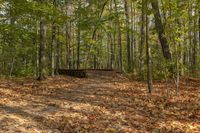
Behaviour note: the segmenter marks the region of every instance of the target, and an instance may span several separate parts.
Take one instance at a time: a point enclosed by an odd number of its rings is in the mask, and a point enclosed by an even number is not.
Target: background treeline
[[[147,77],[157,79],[170,78],[175,77],[178,79],[180,75],[188,75],[198,76],[198,71],[200,67],[200,4],[199,0],[0,0],[0,75],[17,76],[22,76],[33,75],[42,79],[47,75],[56,75],[59,68],[80,69],[88,68],[101,69],[113,69],[135,75],[143,79]]]

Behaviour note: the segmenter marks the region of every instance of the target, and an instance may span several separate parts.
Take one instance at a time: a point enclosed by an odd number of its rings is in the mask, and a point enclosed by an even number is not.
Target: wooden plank
[[[60,75],[66,75],[76,77],[82,78],[86,78],[87,77],[87,73],[86,70],[78,70],[64,69],[59,69],[58,72]]]
[[[59,69],[58,71],[60,75],[66,75],[75,77],[84,78],[88,77],[88,73],[92,73],[99,74],[102,72],[111,72],[115,70],[111,69]]]
[[[91,71],[115,71],[112,69],[84,69],[82,70]]]

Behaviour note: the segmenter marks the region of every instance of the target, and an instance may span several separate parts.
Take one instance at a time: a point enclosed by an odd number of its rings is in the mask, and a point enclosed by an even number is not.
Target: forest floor
[[[173,82],[166,83],[158,81],[154,83],[155,92],[152,94],[147,94],[147,87],[145,82],[132,81],[121,75],[114,72],[106,72],[102,74],[98,73],[92,74],[87,78],[82,79],[65,76],[57,76],[41,82],[37,81],[32,78],[20,79],[15,79],[11,80],[5,79],[0,79],[0,133],[77,133],[135,133],[139,132],[144,133],[150,132],[159,133],[186,133],[200,133],[200,79],[182,80],[180,84],[180,92],[179,96],[175,96],[175,86]],[[169,90],[169,95],[167,96],[166,84]]]

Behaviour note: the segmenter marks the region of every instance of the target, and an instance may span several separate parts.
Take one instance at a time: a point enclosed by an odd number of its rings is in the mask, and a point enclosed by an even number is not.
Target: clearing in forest
[[[119,74],[112,72],[105,72],[103,73],[91,73],[88,78],[81,79],[65,76],[57,76],[53,78],[49,78],[45,81],[39,82],[31,78],[27,79],[10,80],[2,79],[0,82],[0,132],[5,133],[31,132],[46,133],[65,133],[92,132],[102,133],[106,132],[111,133],[116,133],[159,132],[186,132],[190,133],[195,132],[200,132],[200,80],[182,80],[180,84],[180,96],[175,96],[175,87],[173,82],[168,83],[168,87],[170,91],[168,99],[166,95],[166,83],[162,82],[156,82],[154,86],[156,91],[151,95],[147,93],[147,87],[145,82],[132,81]]]

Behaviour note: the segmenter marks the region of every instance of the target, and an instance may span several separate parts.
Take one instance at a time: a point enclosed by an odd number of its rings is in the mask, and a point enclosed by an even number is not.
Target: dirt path
[[[167,99],[165,92],[165,84],[156,82],[155,87],[157,91],[152,95],[146,94],[146,85],[142,82],[130,81],[121,75],[111,72],[101,74],[99,73],[91,73],[88,79],[82,79],[60,76],[54,78],[50,78],[46,81],[40,82],[30,79],[14,81],[8,80],[0,80],[0,132],[5,133],[9,132],[10,133],[27,133],[65,133],[88,132],[105,133],[103,132],[114,133],[123,133],[128,132],[132,133],[137,132],[200,132],[200,127],[199,118],[200,112],[200,95],[199,83],[193,83],[187,84],[181,83],[181,93],[179,97],[172,96],[174,92],[172,91],[174,86],[170,85],[169,86],[171,90],[171,97]]]

